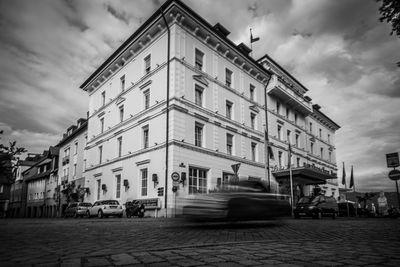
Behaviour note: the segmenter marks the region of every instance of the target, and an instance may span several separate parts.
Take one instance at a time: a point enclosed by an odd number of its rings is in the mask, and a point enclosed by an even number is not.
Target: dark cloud
[[[108,4],[105,5],[107,11],[113,16],[117,19],[121,20],[122,21],[127,25],[129,25],[129,21],[128,17],[126,13],[122,11],[118,11],[110,5]]]

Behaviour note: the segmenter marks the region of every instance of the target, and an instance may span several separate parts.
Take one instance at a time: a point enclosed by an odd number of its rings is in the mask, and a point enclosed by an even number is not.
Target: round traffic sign
[[[399,180],[400,178],[400,170],[392,170],[391,172],[390,170],[388,177],[392,180]]]
[[[171,175],[172,180],[176,182],[179,180],[180,176],[178,172],[173,172]]]

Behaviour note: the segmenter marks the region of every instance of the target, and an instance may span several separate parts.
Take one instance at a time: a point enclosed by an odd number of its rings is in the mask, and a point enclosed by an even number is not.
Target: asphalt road
[[[157,218],[131,219],[126,218],[88,219],[0,219],[0,266],[174,266],[346,266],[400,266],[400,219],[366,218],[339,218],[335,220],[325,218],[321,220],[305,219],[298,220],[288,219],[277,221],[267,221],[227,223],[190,223],[182,220]]]

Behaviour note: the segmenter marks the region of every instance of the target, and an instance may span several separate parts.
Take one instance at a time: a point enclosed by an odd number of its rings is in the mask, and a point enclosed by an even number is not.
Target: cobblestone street
[[[290,266],[346,266],[353,265],[400,266],[400,220],[392,219],[332,219],[315,220],[309,219],[236,223],[232,224],[218,223],[194,224],[175,219],[114,219],[6,219],[0,221],[0,238],[1,242],[0,259],[0,266],[119,266],[124,265],[137,266],[252,266],[259,265],[269,266],[273,265]]]

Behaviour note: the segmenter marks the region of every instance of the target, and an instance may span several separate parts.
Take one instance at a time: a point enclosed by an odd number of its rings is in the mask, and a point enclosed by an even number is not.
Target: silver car
[[[121,218],[123,215],[123,209],[121,204],[116,200],[103,200],[99,201],[96,201],[93,205],[92,207],[88,208],[87,213],[87,217],[89,218],[95,216],[96,216],[100,218],[111,216],[117,216]]]

